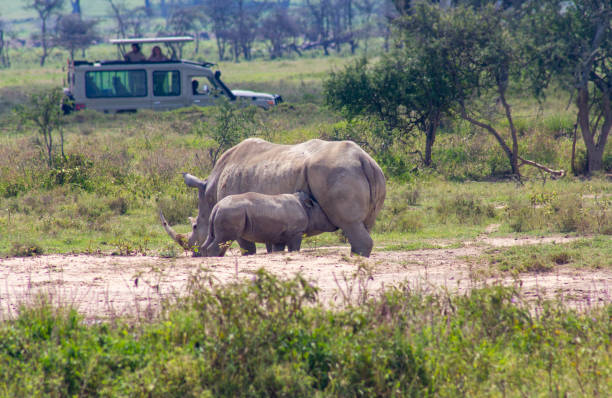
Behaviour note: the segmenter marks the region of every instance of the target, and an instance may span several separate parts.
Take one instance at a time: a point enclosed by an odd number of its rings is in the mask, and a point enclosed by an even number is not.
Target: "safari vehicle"
[[[127,112],[139,109],[169,110],[193,105],[202,106],[215,105],[222,98],[243,105],[255,105],[266,109],[283,101],[280,95],[229,89],[220,78],[221,71],[211,71],[212,63],[200,63],[177,59],[173,44],[194,40],[190,37],[173,37],[166,38],[122,39],[112,40],[110,42],[118,45],[123,55],[123,45],[137,43],[164,43],[175,59],[164,61],[153,61],[131,62],[120,60],[96,61],[69,61],[67,78],[69,87],[64,89],[65,95],[70,99],[64,107],[65,113],[73,110],[90,109],[105,112]]]

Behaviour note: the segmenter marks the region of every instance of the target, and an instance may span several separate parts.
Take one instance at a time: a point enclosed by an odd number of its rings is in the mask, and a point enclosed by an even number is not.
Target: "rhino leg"
[[[215,235],[214,239],[207,239],[207,242],[202,246],[203,250],[203,255],[209,257],[223,257],[231,244],[235,239],[231,234],[224,233],[220,233]]]
[[[373,242],[368,231],[365,226],[362,222],[358,222],[345,226],[341,226],[341,228],[344,232],[348,240],[351,245],[351,252],[365,257],[369,257],[373,246]]]
[[[272,243],[266,242],[266,245],[267,253],[278,252],[283,252],[285,248],[286,243]]]
[[[247,241],[241,238],[238,238],[237,241],[241,249],[242,254],[245,255],[252,255],[256,254],[256,246],[254,242]],[[266,246],[267,248],[267,243]]]
[[[287,244],[289,253],[290,252],[297,251],[299,251],[301,246],[302,236],[301,234],[298,235],[288,240]]]
[[[218,242],[215,240],[204,249],[205,251],[205,256],[208,257],[223,257],[225,254],[229,245],[225,242]]]

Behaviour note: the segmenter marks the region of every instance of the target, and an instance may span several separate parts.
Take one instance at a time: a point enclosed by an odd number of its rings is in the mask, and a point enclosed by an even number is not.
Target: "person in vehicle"
[[[132,51],[126,53],[124,57],[125,61],[130,62],[137,62],[146,61],[146,59],[145,55],[141,52],[140,45],[137,43],[133,43],[132,46]]]
[[[207,85],[206,84],[201,87],[200,89],[199,84],[199,83],[196,79],[192,80],[192,89],[193,95],[208,95],[209,93],[209,89]]]
[[[155,62],[166,61],[169,59],[163,53],[160,47],[155,45],[152,49],[151,55],[148,59],[148,61]]]

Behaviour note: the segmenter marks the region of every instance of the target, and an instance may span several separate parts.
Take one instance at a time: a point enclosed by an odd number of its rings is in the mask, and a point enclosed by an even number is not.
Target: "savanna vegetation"
[[[611,388],[610,345],[610,308],[595,307],[585,315],[549,302],[537,303],[535,310],[513,288],[490,288],[473,291],[462,297],[396,287],[375,298],[351,303],[341,308],[327,309],[317,301],[316,289],[300,278],[281,281],[262,270],[251,281],[221,286],[210,284],[206,274],[195,277],[185,298],[167,303],[162,313],[152,321],[129,322],[117,320],[87,325],[74,310],[52,307],[43,297],[34,305],[22,308],[18,317],[0,323],[0,385],[5,396],[171,396],[175,397],[256,396],[304,397],[333,396],[554,396],[575,395],[604,397]]]
[[[250,62],[218,64],[230,86],[281,93],[286,103],[269,110],[234,108],[227,104],[214,108],[186,108],[169,112],[140,111],[135,114],[103,114],[85,110],[64,116],[55,105],[65,54],[51,51],[43,68],[38,67],[41,50],[11,48],[11,67],[0,72],[0,257],[64,253],[179,256],[179,250],[159,225],[157,209],[182,233],[190,228],[187,217],[197,214],[196,194],[184,185],[180,171],[205,177],[221,152],[242,139],[255,136],[279,143],[297,143],[311,138],[355,140],[378,161],[387,176],[387,200],[373,232],[376,250],[406,250],[457,246],[484,233],[495,236],[566,235],[580,238],[570,243],[486,250],[471,262],[485,275],[553,271],[558,266],[612,270],[612,150],[600,138],[608,126],[610,41],[603,41],[577,86],[570,62],[578,60],[580,44],[565,36],[577,22],[583,39],[598,29],[597,19],[611,16],[603,1],[580,1],[580,13],[604,7],[583,21],[569,7],[563,18],[526,23],[516,11],[523,2],[501,2],[502,9],[475,3],[446,10],[398,1],[391,50],[385,53],[384,36],[370,37],[367,61],[347,43],[328,57],[321,45],[310,54],[256,57],[257,51],[249,51]],[[416,290],[401,285],[372,297],[366,294],[333,309],[318,300],[315,287],[299,277],[284,282],[262,270],[251,281],[219,286],[204,272],[193,278],[185,295],[165,302],[158,314],[146,319],[110,319],[90,324],[72,308],[55,308],[44,295],[12,314],[0,309],[0,395],[11,396],[605,396],[612,388],[612,308],[609,304],[575,310],[556,300],[527,302],[519,287],[475,289],[459,297],[442,291]],[[546,26],[558,34],[554,47],[516,35]],[[557,59],[558,68],[528,69],[537,52]],[[309,238],[316,247],[343,243],[341,233]],[[100,44],[86,49],[94,60],[114,56],[114,49]],[[468,56],[450,64],[449,52],[460,38]],[[218,43],[201,43],[196,59],[219,53]],[[368,278],[368,267],[356,266],[355,278]],[[229,44],[231,58],[248,58]]]

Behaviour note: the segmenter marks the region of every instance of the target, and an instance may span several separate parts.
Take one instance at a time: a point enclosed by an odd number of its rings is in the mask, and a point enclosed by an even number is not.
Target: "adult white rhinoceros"
[[[369,256],[374,245],[369,233],[384,202],[386,191],[385,179],[381,169],[373,159],[355,143],[348,141],[328,142],[316,139],[295,145],[280,145],[252,138],[244,141],[225,152],[218,161],[207,179],[201,180],[189,174],[184,174],[185,184],[199,190],[199,214],[193,225],[193,232],[187,237],[175,233],[168,225],[160,211],[161,222],[171,237],[186,249],[193,249],[195,256],[202,252],[201,245],[206,241],[211,210],[217,202],[228,195],[255,192],[272,195],[302,191],[311,194],[319,204],[333,225],[343,230],[351,245],[351,251],[360,255]],[[237,241],[245,254],[255,254],[255,244],[244,240]]]

